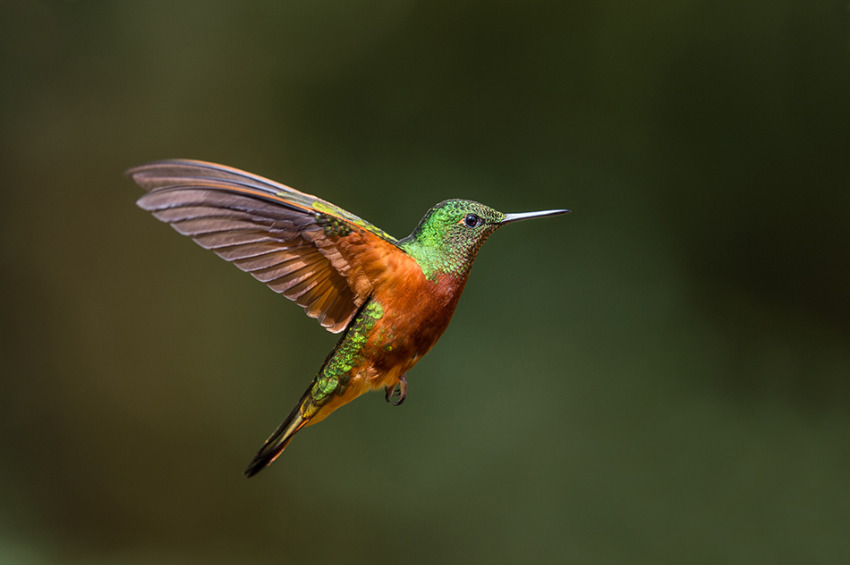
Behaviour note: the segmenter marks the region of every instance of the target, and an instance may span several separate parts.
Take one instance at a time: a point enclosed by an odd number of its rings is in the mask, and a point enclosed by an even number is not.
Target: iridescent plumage
[[[172,160],[149,163],[129,170],[128,175],[148,192],[137,201],[139,206],[293,301],[332,333],[344,333],[293,411],[267,440],[245,472],[251,477],[279,456],[297,430],[326,418],[334,410],[369,390],[384,389],[388,399],[399,405],[405,398],[407,385],[405,373],[430,350],[447,327],[467,279],[472,262],[485,239],[501,226],[520,219],[567,213],[563,210],[507,215],[479,203],[466,200],[447,200],[431,208],[410,236],[398,240],[360,218],[324,200],[238,169],[198,161]]]

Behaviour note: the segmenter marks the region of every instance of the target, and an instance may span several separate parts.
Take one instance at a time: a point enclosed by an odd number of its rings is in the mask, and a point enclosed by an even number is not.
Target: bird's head
[[[523,219],[568,213],[568,210],[552,210],[519,214],[505,214],[478,202],[460,199],[451,199],[439,203],[429,210],[411,234],[399,242],[399,246],[416,259],[429,279],[438,272],[461,276],[467,273],[480,247],[492,233],[506,224]]]

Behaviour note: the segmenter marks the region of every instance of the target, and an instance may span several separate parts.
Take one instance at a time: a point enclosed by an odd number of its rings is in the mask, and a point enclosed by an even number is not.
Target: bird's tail
[[[304,395],[292,411],[276,430],[265,442],[244,472],[245,476],[250,478],[272,463],[283,451],[296,433],[309,422],[310,418],[303,417],[301,413],[301,407],[310,397],[310,388],[308,388]]]

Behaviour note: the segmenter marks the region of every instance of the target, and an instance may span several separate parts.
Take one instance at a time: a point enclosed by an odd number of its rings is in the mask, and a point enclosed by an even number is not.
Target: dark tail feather
[[[272,463],[283,451],[291,440],[295,433],[303,427],[309,420],[302,417],[300,409],[304,400],[303,398],[284,421],[267,440],[244,472],[245,476],[250,478]],[[309,388],[305,396],[309,395]]]

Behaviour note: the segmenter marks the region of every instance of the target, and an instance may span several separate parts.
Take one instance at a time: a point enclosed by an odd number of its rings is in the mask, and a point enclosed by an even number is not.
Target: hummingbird
[[[449,324],[482,243],[500,227],[521,220],[570,213],[563,209],[507,214],[471,200],[449,199],[430,208],[410,235],[398,240],[379,228],[325,200],[253,174],[227,166],[195,160],[161,160],[130,168],[126,174],[146,192],[136,205],[213,252],[297,304],[328,331],[342,335],[291,412],[266,441],[243,473],[249,478],[274,462],[301,428],[320,422],[335,410],[368,391],[383,389],[387,402],[400,406],[408,394],[407,372],[434,346]]]

